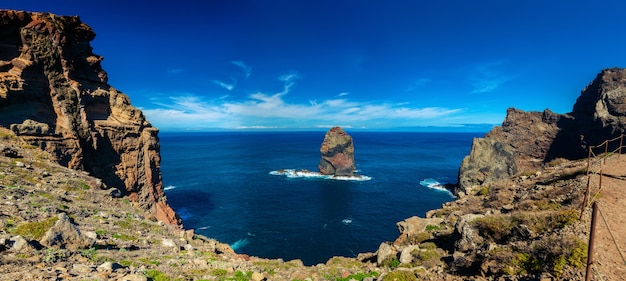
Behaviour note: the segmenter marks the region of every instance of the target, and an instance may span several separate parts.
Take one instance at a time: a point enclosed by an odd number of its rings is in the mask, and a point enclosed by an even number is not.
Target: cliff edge
[[[501,126],[493,128],[484,138],[474,139],[470,154],[464,158],[459,170],[459,185],[456,192],[461,198],[480,185],[522,174],[530,174],[539,170],[549,162],[558,159],[576,160],[587,157],[589,146],[599,144],[605,140],[614,138],[626,132],[626,69],[612,68],[602,70],[590,84],[583,89],[573,108],[572,112],[567,114],[557,114],[547,109],[542,112],[526,112],[513,108],[508,108],[506,118]]]
[[[57,162],[71,169],[84,170],[104,181],[102,188],[117,188],[158,220],[170,224],[180,224],[181,220],[167,204],[161,181],[158,130],[147,121],[141,111],[131,105],[128,97],[108,84],[107,74],[101,66],[102,57],[93,53],[90,43],[96,35],[90,27],[80,21],[79,17],[6,10],[0,10],[0,126],[9,128],[21,139],[32,145],[39,147],[51,153]]]

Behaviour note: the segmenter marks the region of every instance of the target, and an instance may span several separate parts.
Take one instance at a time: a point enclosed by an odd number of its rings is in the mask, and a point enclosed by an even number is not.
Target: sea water
[[[468,154],[474,137],[481,137],[482,133],[348,132],[352,137],[355,147],[355,162],[360,178],[333,178],[315,174],[321,156],[319,151],[325,132],[266,132],[161,133],[162,174],[168,202],[182,218],[185,227],[195,229],[197,233],[229,244],[236,252],[265,258],[300,259],[307,265],[322,263],[334,256],[354,257],[361,252],[375,252],[382,242],[395,240],[399,234],[396,223],[412,216],[424,216],[427,211],[438,208],[444,203],[454,199],[451,193],[440,187],[445,183],[456,183],[459,164],[464,156]]]

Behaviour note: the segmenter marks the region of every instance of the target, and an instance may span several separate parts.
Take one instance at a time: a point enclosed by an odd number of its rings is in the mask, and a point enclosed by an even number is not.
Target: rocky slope
[[[55,161],[71,169],[87,171],[92,175],[101,179],[108,188],[116,188],[161,221],[172,224],[180,224],[180,220],[166,202],[161,179],[158,131],[146,120],[141,111],[132,106],[127,96],[107,84],[107,74],[99,65],[103,57],[93,54],[89,42],[95,38],[95,32],[76,17],[58,16],[46,13],[31,13],[18,11],[0,10],[0,125],[11,129],[24,141],[50,152]]]
[[[582,92],[569,114],[556,114],[547,109],[543,112],[525,112],[512,108],[508,110],[506,118],[501,126],[495,128],[484,137],[474,140],[471,153],[462,162],[459,173],[459,186],[455,193],[461,196],[470,193],[477,186],[523,173],[533,173],[550,161],[561,158],[570,159],[580,159],[588,156],[587,147],[621,135],[626,131],[626,69],[613,68],[603,70]]]

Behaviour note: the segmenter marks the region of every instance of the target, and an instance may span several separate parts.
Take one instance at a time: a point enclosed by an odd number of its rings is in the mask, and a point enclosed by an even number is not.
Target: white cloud
[[[235,85],[235,83],[230,84],[217,80],[213,80],[212,82],[216,84],[229,91],[232,91],[234,89]]]
[[[235,65],[241,67],[245,74],[245,78],[247,79],[250,77],[252,70],[252,68],[248,66],[242,61],[232,61],[231,63]]]
[[[189,128],[202,129],[276,129],[332,127],[318,124],[341,124],[345,127],[366,128],[374,127],[427,126],[461,113],[464,109],[458,109],[438,107],[411,107],[408,102],[396,103],[369,101],[365,102],[340,98],[334,98],[318,101],[304,100],[300,102],[287,101],[285,99],[298,76],[292,73],[278,77],[284,84],[282,92],[271,94],[260,92],[256,92],[242,99],[234,99],[228,96],[223,96],[210,99],[186,93],[180,96],[173,96],[164,100],[153,101],[154,108],[143,110],[147,117],[155,126],[165,130],[181,130]]]

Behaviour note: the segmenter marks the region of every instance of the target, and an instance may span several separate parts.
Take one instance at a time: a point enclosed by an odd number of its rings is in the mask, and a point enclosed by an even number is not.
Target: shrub
[[[146,270],[145,275],[148,279],[155,281],[169,281],[170,279],[170,277],[158,270]]]
[[[474,226],[478,229],[481,236],[488,237],[497,242],[501,243],[505,241],[508,236],[511,232],[514,226],[510,217],[504,216],[492,216],[490,217],[479,218],[473,221]]]

